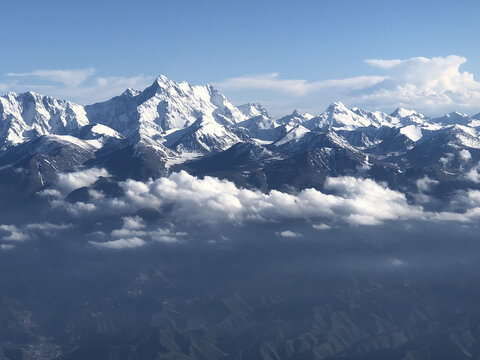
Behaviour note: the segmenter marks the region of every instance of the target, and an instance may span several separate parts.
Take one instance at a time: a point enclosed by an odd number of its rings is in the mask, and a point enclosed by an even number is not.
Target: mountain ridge
[[[83,106],[30,92],[22,94],[9,93],[0,98],[0,173],[14,185],[14,174],[25,177],[24,182],[31,184],[32,193],[55,181],[56,174],[94,166],[107,169],[110,174],[120,179],[133,178],[141,180],[163,176],[173,171],[185,170],[204,175],[213,175],[206,170],[216,168],[214,174],[248,187],[258,186],[261,190],[290,187],[301,189],[309,186],[320,187],[327,176],[349,175],[371,177],[376,180],[387,181],[391,187],[408,185],[416,179],[401,179],[400,173],[411,171],[420,176],[435,173],[438,178],[445,172],[455,173],[459,182],[467,178],[465,174],[475,169],[479,148],[477,127],[480,121],[457,111],[438,118],[430,118],[413,110],[398,108],[389,115],[383,112],[347,107],[341,102],[333,102],[319,115],[303,114],[295,109],[291,114],[278,118],[272,116],[259,102],[235,106],[222,94],[210,85],[199,86],[175,82],[162,75],[142,91],[127,89],[121,94],[106,101]],[[248,146],[241,151],[245,159],[238,163],[239,151],[230,151],[236,144],[256,144],[251,150]],[[210,158],[238,164],[237,168],[220,165],[212,167]],[[471,154],[468,161],[458,162],[453,169],[448,160],[467,155]],[[401,169],[399,173],[391,169]]]

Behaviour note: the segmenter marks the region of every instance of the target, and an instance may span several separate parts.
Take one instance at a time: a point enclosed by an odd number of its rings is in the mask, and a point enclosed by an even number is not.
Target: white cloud
[[[364,61],[378,73],[367,76],[363,75],[340,79],[309,81],[302,79],[282,79],[278,73],[234,77],[214,84],[222,89],[230,91],[249,91],[256,90],[261,91],[256,100],[262,102],[262,97],[266,98],[265,103],[269,103],[273,106],[281,106],[270,99],[266,94],[270,92],[297,95],[296,99],[285,98],[280,100],[294,108],[301,108],[307,111],[320,112],[325,106],[334,101],[341,101],[349,105],[390,111],[397,107],[404,107],[413,108],[436,115],[455,110],[462,110],[476,112],[480,111],[480,82],[476,81],[473,74],[459,69],[468,60],[464,57],[452,55],[444,57],[415,57],[404,59],[368,59]]]
[[[342,89],[347,88],[351,90],[357,90],[372,86],[384,80],[385,76],[363,76],[341,79],[335,79],[311,82],[301,79],[280,79],[278,73],[271,73],[269,74],[245,76],[232,78],[213,84],[223,89],[232,89],[236,90],[245,89],[255,89],[279,91],[294,95],[301,96],[321,90],[330,89]]]
[[[135,237],[131,238],[121,239],[111,241],[101,242],[90,241],[89,243],[94,246],[97,247],[109,249],[128,249],[140,247],[147,245],[145,241],[139,238]]]
[[[452,107],[466,109],[477,108],[480,97],[480,83],[475,81],[472,73],[460,71],[460,66],[466,62],[466,58],[454,55],[444,57],[417,57],[405,59],[397,59],[389,60],[377,59],[365,60],[369,65],[380,70],[387,79],[378,86],[373,87],[372,91],[367,92],[358,98],[368,103],[396,106],[406,106],[433,110],[439,107],[443,109]]]
[[[427,176],[417,180],[416,183],[418,190],[421,193],[430,192],[435,185],[439,184],[439,181],[432,179],[431,179]]]
[[[15,248],[15,245],[11,244],[1,244],[0,246],[0,250],[5,251],[11,250]]]
[[[480,163],[471,168],[465,175],[465,179],[475,183],[480,183]]]
[[[225,222],[241,225],[250,222],[269,222],[280,223],[287,219],[306,219],[314,222],[313,228],[321,230],[340,224],[374,226],[389,221],[401,221],[414,220],[471,222],[480,219],[480,191],[470,190],[458,193],[450,203],[450,207],[444,212],[427,212],[420,206],[409,204],[404,194],[390,189],[385,185],[369,179],[346,177],[328,178],[324,185],[324,191],[306,189],[295,194],[291,194],[273,190],[268,193],[239,188],[232,182],[207,176],[202,179],[197,178],[183,171],[153,181],[143,182],[131,180],[119,183],[124,190],[124,195],[114,199],[107,197],[93,198],[87,203],[72,203],[57,199],[51,201],[55,207],[66,210],[66,214],[74,215],[72,220],[86,216],[97,218],[101,216],[123,216],[123,226],[110,232],[111,241],[101,243],[100,247],[113,248],[141,246],[149,242],[179,242],[188,234],[177,232],[167,226],[162,228],[152,228],[140,217],[135,215],[142,209],[152,209],[160,213],[162,218],[172,224],[177,223],[188,226],[200,224],[215,224]],[[422,178],[417,182],[418,196],[430,192],[437,182],[428,178]],[[286,231],[282,236],[293,235]]]
[[[36,238],[39,233],[47,234],[51,235],[60,231],[72,228],[75,225],[71,224],[57,224],[46,222],[42,223],[33,223],[25,225],[0,225],[0,239],[4,241],[17,242],[24,242],[24,241]],[[2,233],[4,233],[2,237]]]
[[[302,234],[298,233],[288,230],[284,231],[278,232],[276,234],[282,237],[287,238],[294,238],[302,236],[300,235]]]
[[[144,228],[146,226],[144,221],[141,217],[137,216],[128,216],[123,218],[124,224],[123,223],[123,228],[132,230],[136,230]]]
[[[65,195],[76,189],[90,185],[97,181],[101,177],[107,177],[109,176],[108,172],[104,169],[92,168],[68,173],[59,173],[55,185],[56,189]]]
[[[320,224],[313,224],[312,227],[317,230],[327,230],[331,228],[331,226],[327,224],[322,223]]]
[[[301,218],[324,219],[331,221],[344,221],[356,224],[376,224],[388,220],[407,219],[422,216],[422,209],[408,204],[404,195],[368,179],[358,179],[350,177],[329,178],[324,185],[329,194],[313,189],[306,189],[295,195],[274,190],[267,194],[237,187],[231,182],[207,176],[203,179],[199,179],[183,171],[145,183],[131,180],[120,183],[125,193],[124,197],[114,199],[104,198],[93,199],[88,203],[77,202],[73,204],[58,200],[51,201],[55,206],[65,207],[70,213],[78,216],[102,214],[113,214],[126,216],[144,208],[158,209],[166,207],[174,219],[183,219],[187,222],[201,222],[212,223],[224,221],[239,223],[246,221],[277,221],[283,219]],[[141,236],[140,229],[132,229],[130,225],[138,226],[139,219],[128,218],[123,220],[130,228],[117,229],[113,236]],[[71,178],[78,178],[73,173]]]
[[[55,224],[46,222],[44,223],[36,223],[28,224],[28,225],[24,227],[28,230],[51,231],[56,231],[68,229],[73,227],[73,224]]]
[[[454,158],[454,154],[452,153],[447,153],[445,157],[441,157],[439,160],[440,162],[443,166],[444,167],[448,166]]]
[[[139,75],[138,76],[124,77],[98,77],[83,85],[82,86],[61,88],[51,87],[50,88],[42,86],[29,88],[40,93],[68,99],[81,104],[90,104],[95,102],[104,101],[121,94],[128,88],[142,90],[153,83],[154,77]]]
[[[15,79],[14,81],[0,84],[0,91],[10,91],[23,92],[32,90],[39,93],[65,99],[82,104],[92,103],[106,100],[119,95],[128,88],[132,88],[142,90],[153,82],[153,76],[148,76],[140,75],[123,77],[119,76],[103,77],[105,76],[94,76],[96,72],[94,68],[87,68],[83,69],[44,69],[21,73],[6,73],[7,76]]]
[[[7,241],[23,242],[23,241],[27,240],[31,237],[30,236],[21,231],[17,226],[13,225],[0,225],[0,231],[2,231],[8,233],[8,235],[2,237],[2,240]]]
[[[35,77],[54,82],[61,83],[66,86],[76,87],[83,83],[91,76],[95,73],[95,69],[91,68],[87,68],[85,69],[70,69],[60,70],[56,69],[52,70],[36,70],[31,72],[19,73],[8,73],[5,75],[12,77],[22,77],[35,78]]]
[[[459,151],[459,155],[461,160],[465,162],[468,162],[471,158],[472,157],[470,152],[466,149],[463,149]]]

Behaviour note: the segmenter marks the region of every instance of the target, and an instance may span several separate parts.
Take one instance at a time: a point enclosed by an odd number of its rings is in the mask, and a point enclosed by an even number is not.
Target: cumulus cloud
[[[432,179],[431,180],[428,176],[424,176],[423,178],[417,180],[416,183],[417,187],[419,192],[423,193],[428,192],[426,193],[430,192],[435,185],[439,184],[439,181]]]
[[[465,179],[472,182],[476,183],[480,183],[480,163],[471,168],[468,172],[465,173]]]
[[[73,224],[57,224],[46,222],[41,223],[34,223],[23,225],[10,225],[6,224],[0,225],[0,239],[4,241],[13,242],[22,242],[33,239],[38,238],[39,235],[53,235],[61,231],[69,229],[73,227]],[[11,245],[9,245],[4,249],[9,249]]]
[[[296,238],[302,236],[300,235],[302,234],[298,233],[288,230],[284,230],[286,231],[277,232],[276,234],[282,237],[287,238]]]
[[[377,59],[365,60],[369,65],[382,71],[386,79],[369,93],[363,95],[363,100],[372,100],[376,103],[413,106],[432,109],[436,106],[442,106],[443,109],[447,105],[463,108],[471,108],[477,106],[480,96],[480,83],[475,80],[473,74],[465,71],[460,71],[460,67],[468,60],[464,57],[451,55],[446,57],[417,57],[406,59],[395,59],[391,60]]]
[[[439,160],[439,161],[443,166],[444,167],[448,166],[452,161],[454,158],[454,154],[452,153],[447,153],[445,157],[441,157]]]
[[[160,228],[153,231],[149,232],[149,235],[152,240],[157,242],[170,243],[178,242],[179,241],[188,234],[185,232],[173,232],[169,229],[164,229]]]
[[[144,228],[146,226],[144,221],[141,217],[137,216],[128,216],[123,218],[123,228],[132,230],[136,230]]]
[[[280,223],[286,220],[305,219],[312,222],[314,229],[323,230],[344,224],[359,226],[373,226],[390,221],[405,221],[414,220],[470,222],[480,219],[480,191],[474,189],[457,193],[445,212],[426,211],[423,207],[408,202],[405,195],[371,179],[355,178],[347,176],[327,178],[322,191],[314,189],[306,189],[295,194],[291,194],[273,190],[267,193],[237,187],[233,182],[207,176],[201,179],[182,171],[168,176],[145,182],[130,180],[118,183],[123,189],[123,195],[116,197],[91,197],[89,201],[72,203],[61,199],[51,200],[52,205],[71,217],[71,222],[88,217],[95,219],[104,216],[123,217],[123,226],[112,230],[104,230],[103,235],[90,243],[97,247],[112,249],[140,247],[153,242],[171,243],[185,241],[187,233],[175,230],[179,228],[205,224],[213,226],[224,223],[230,223],[238,226],[251,222],[264,222]],[[424,196],[426,201],[416,199],[417,203],[428,202],[428,195],[437,184],[435,180],[425,177],[418,180],[416,197]],[[166,226],[158,227],[138,215],[147,209],[154,210],[148,214],[159,214],[156,218],[166,222]],[[11,229],[19,232],[32,231],[43,227],[39,225],[31,225],[23,229]],[[283,237],[292,237],[300,235],[288,230],[277,233]]]
[[[104,169],[91,168],[79,171],[66,173],[59,173],[55,184],[55,188],[61,193],[65,195],[76,189],[90,185],[97,181],[101,177],[107,177],[109,176],[108,172]],[[55,193],[48,192],[49,195],[53,195]]]
[[[470,152],[466,149],[463,149],[459,151],[459,153],[460,159],[464,162],[468,162],[471,158],[472,157]]]
[[[180,241],[188,234],[185,232],[179,232],[167,227],[156,227],[148,226],[144,219],[139,216],[123,216],[123,223],[122,227],[111,231],[109,236],[103,232],[97,232],[90,235],[98,239],[107,239],[109,240],[99,241],[97,240],[88,242],[92,245],[99,248],[110,249],[123,249],[140,247],[152,242],[174,243]]]
[[[443,57],[415,57],[404,59],[368,59],[364,61],[377,73],[370,75],[362,75],[341,79],[310,81],[303,79],[286,79],[275,73],[235,77],[214,84],[226,91],[253,91],[258,90],[260,99],[256,99],[276,107],[281,106],[265,95],[270,92],[297,96],[294,100],[287,98],[280,101],[290,103],[291,107],[303,109],[307,111],[320,112],[329,103],[339,100],[349,105],[390,111],[398,107],[414,108],[420,111],[430,112],[434,115],[455,110],[462,110],[476,112],[480,111],[480,82],[476,81],[473,74],[467,71],[462,71],[461,67],[467,60],[464,56],[450,55]],[[320,103],[323,108],[318,108]]]
[[[237,223],[248,221],[279,221],[283,219],[299,219],[306,218],[345,222],[356,224],[376,224],[390,220],[417,218],[422,217],[422,209],[408,204],[404,195],[372,180],[349,177],[328,178],[325,184],[326,193],[313,189],[307,189],[295,194],[289,194],[274,190],[267,194],[237,187],[232,182],[208,176],[202,179],[197,178],[183,171],[145,183],[131,180],[120,183],[125,195],[119,198],[101,198],[93,199],[88,203],[77,202],[73,204],[58,199],[52,202],[56,207],[63,207],[73,215],[80,216],[101,214],[113,214],[127,216],[141,209],[168,209],[168,215],[175,219],[182,219],[187,222],[195,222],[212,223],[226,221]],[[124,218],[125,226],[113,234],[119,236],[132,235],[141,236],[141,221],[136,218]],[[71,174],[70,178],[77,179],[76,174]]]
[[[388,188],[385,184],[368,179],[345,176],[327,178],[322,191],[315,189],[306,189],[294,194],[273,190],[267,193],[237,187],[233,182],[207,176],[201,179],[182,171],[168,176],[145,182],[130,180],[118,183],[123,189],[123,194],[116,197],[91,197],[88,202],[68,202],[61,198],[49,199],[54,210],[60,210],[62,217],[69,224],[42,223],[28,224],[23,226],[0,225],[0,235],[7,241],[20,241],[38,237],[40,231],[46,232],[61,231],[69,228],[78,221],[94,221],[99,224],[90,243],[94,247],[106,249],[136,248],[157,242],[169,243],[186,242],[188,234],[182,229],[206,225],[215,226],[227,223],[240,226],[253,222],[280,224],[286,220],[308,220],[316,230],[324,230],[343,225],[364,226],[373,226],[391,221],[452,221],[465,223],[478,221],[480,217],[480,190],[470,189],[456,192],[445,211],[441,212],[426,211],[423,207],[408,202],[405,194]],[[418,194],[430,193],[437,182],[425,177],[417,181]],[[122,225],[116,228],[104,227],[99,220],[104,217],[111,218],[122,217]],[[298,237],[302,235],[291,230],[277,232],[280,237]],[[69,180],[77,186],[78,175],[70,174]]]

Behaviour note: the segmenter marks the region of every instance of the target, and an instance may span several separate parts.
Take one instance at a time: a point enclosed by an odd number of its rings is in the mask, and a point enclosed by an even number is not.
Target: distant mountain
[[[474,154],[479,147],[476,127],[480,125],[480,115],[471,116],[455,112],[433,119],[413,110],[398,108],[390,114],[356,108],[349,109],[342,103],[334,102],[320,115],[304,114],[296,110],[278,119],[270,115],[262,105],[255,102],[235,107],[225,96],[209,85],[193,86],[184,82],[178,83],[160,75],[151,85],[142,91],[128,89],[122,94],[107,101],[85,106],[29,92],[22,94],[9,93],[0,99],[0,177],[25,196],[53,183],[58,172],[67,172],[80,168],[103,167],[114,177],[120,179],[132,178],[142,180],[159,177],[182,168],[203,175],[211,174],[235,180],[243,186],[257,187],[265,190],[290,186],[299,189],[309,186],[320,187],[327,176],[358,174],[384,180],[386,176],[391,186],[400,186],[414,179],[404,179],[398,174],[412,172],[422,177],[428,168],[443,166],[439,159],[448,159],[463,150]],[[473,161],[459,163],[448,169],[459,180],[477,164]],[[397,174],[391,173],[392,169],[400,169]],[[220,164],[211,165],[216,158]]]

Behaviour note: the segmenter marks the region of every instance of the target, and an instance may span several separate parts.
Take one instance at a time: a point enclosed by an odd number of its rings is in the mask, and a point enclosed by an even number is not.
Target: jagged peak
[[[401,107],[397,107],[390,115],[391,117],[402,118],[412,116],[424,117],[426,116],[414,110],[410,109],[403,108]]]
[[[270,116],[267,111],[260,103],[256,102],[254,103],[247,103],[237,106],[241,113],[248,117],[262,116],[269,117],[271,117]]]
[[[451,118],[459,118],[457,117],[465,118],[469,117],[469,115],[465,113],[461,113],[457,111],[453,111],[445,115],[444,117]]]
[[[332,102],[328,107],[326,111],[348,111],[348,109],[343,103],[339,101],[334,101],[336,102]]]
[[[166,75],[161,74],[160,75],[159,74],[155,80],[155,83],[159,84],[158,85],[170,83],[173,81],[169,79],[165,76]]]
[[[134,97],[135,96],[139,94],[141,92],[132,88],[128,88],[121,94],[124,96]]]

